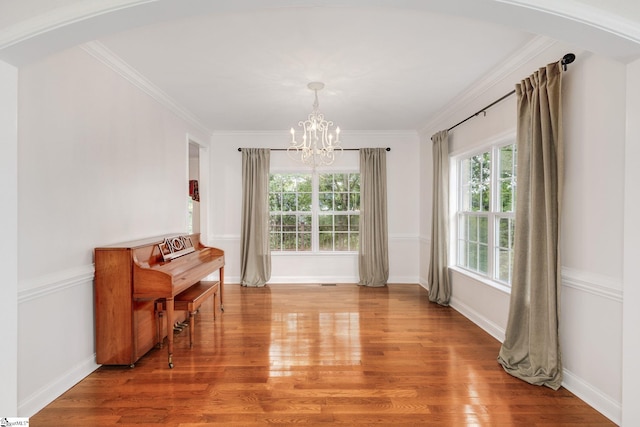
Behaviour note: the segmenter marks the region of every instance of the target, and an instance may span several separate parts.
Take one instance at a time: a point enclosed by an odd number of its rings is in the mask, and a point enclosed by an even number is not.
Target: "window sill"
[[[457,266],[449,266],[449,270],[468,277],[487,286],[491,287],[508,295],[512,294],[511,293],[511,288],[504,284],[497,282],[475,273]]]

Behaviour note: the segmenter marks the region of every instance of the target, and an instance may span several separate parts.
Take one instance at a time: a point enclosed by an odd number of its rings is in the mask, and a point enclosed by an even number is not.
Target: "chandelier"
[[[340,136],[340,128],[336,126],[335,134],[332,132],[333,122],[325,120],[324,116],[319,110],[318,91],[324,89],[324,83],[320,82],[310,82],[307,87],[311,90],[315,92],[315,101],[313,105],[313,110],[306,120],[298,122],[298,126],[302,128],[302,139],[296,142],[296,135],[293,126],[290,131],[292,139],[290,145],[287,149],[288,154],[295,160],[314,167],[322,165],[330,165],[335,161],[336,155],[336,151],[342,151]]]

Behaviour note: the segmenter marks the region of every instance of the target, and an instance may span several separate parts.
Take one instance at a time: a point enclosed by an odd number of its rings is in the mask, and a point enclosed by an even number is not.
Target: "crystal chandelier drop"
[[[324,83],[318,82],[310,82],[307,87],[311,90],[315,92],[315,101],[313,105],[313,110],[306,120],[298,122],[298,126],[301,127],[303,132],[301,141],[296,141],[295,129],[292,127],[290,131],[292,139],[290,145],[287,149],[288,154],[294,159],[314,168],[321,165],[330,165],[335,161],[336,155],[336,151],[342,151],[340,136],[340,128],[336,126],[335,135],[332,130],[333,122],[325,120],[324,116],[319,110],[318,91],[324,89]]]

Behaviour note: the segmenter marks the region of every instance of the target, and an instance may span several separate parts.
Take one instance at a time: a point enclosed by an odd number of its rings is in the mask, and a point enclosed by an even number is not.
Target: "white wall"
[[[598,56],[582,52],[563,78],[565,153],[565,187],[561,245],[563,282],[561,293],[560,331],[565,375],[563,385],[614,421],[620,422],[622,398],[622,289],[624,178],[626,65]],[[453,292],[451,305],[500,340],[504,339],[510,295],[469,275],[454,270],[451,274]],[[454,153],[463,152],[501,135],[513,132],[516,119],[515,95],[488,110],[486,117],[480,116],[455,129],[451,134],[450,147]],[[559,59],[565,52],[561,46],[554,46],[504,78],[512,87],[497,95],[495,87],[482,96],[464,115],[473,113],[508,91],[518,82],[541,66]],[[428,251],[421,255],[421,283],[426,283]],[[431,153],[423,149],[422,158],[423,164],[431,166]],[[458,121],[451,119],[441,124],[443,129]],[[424,139],[439,129],[435,128],[426,130]],[[430,235],[422,222],[422,235]],[[431,203],[427,200],[422,204],[430,211]],[[423,216],[431,218],[428,210]]]
[[[390,269],[389,283],[417,283],[419,275],[418,258],[419,199],[415,196],[419,191],[419,159],[415,154],[418,150],[418,135],[413,132],[342,132],[343,148],[375,147],[390,147],[391,151],[387,153],[388,197],[388,214]],[[241,228],[241,153],[236,150],[240,147],[286,148],[291,135],[285,131],[280,133],[274,132],[241,133],[237,132],[215,133],[211,147],[211,167],[215,185],[211,185],[211,207],[212,215],[210,243],[225,250],[226,261],[225,274],[229,283],[240,283],[240,248],[239,244]],[[324,254],[283,255],[273,252],[272,257],[272,277],[269,283],[353,283],[359,280],[356,255]],[[283,171],[308,170],[290,159],[285,152],[271,151],[271,169]],[[335,164],[324,170],[359,170],[358,152],[344,152]]]
[[[627,66],[627,126],[625,159],[626,163],[625,168],[624,272],[623,335],[623,385],[622,418],[624,426],[631,426],[640,425],[640,407],[638,403],[640,396],[640,335],[637,330],[640,323],[640,269],[638,269],[638,260],[640,260],[640,222],[638,221],[640,209],[640,192],[637,187],[640,182],[640,169],[637,164],[640,154],[640,59]]]
[[[184,232],[186,227],[187,165],[187,133],[195,134],[201,140],[208,140],[175,115],[82,49],[73,48],[24,67],[19,72],[18,219],[18,274],[19,330],[18,399],[20,416],[30,416],[94,369],[93,264],[93,247],[173,232]]]
[[[1,380],[0,395],[0,415],[17,417],[18,411],[17,389],[18,385],[17,369],[18,363],[18,329],[17,325],[18,259],[17,253],[18,241],[17,227],[18,223],[18,194],[17,115],[18,73],[17,68],[0,61],[0,119],[0,198],[2,205],[0,212],[0,235],[2,239],[0,246],[0,270],[2,274],[2,284],[0,288],[0,299],[3,303],[0,312],[0,338],[3,345],[3,350],[0,356],[0,376]]]

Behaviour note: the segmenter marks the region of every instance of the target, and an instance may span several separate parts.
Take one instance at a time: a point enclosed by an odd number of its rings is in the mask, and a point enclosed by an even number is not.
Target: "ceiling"
[[[311,111],[314,95],[306,86],[310,81],[325,82],[325,88],[318,93],[321,112],[347,130],[394,130],[417,129],[437,110],[533,38],[531,34],[469,19],[411,10],[371,8],[279,8],[266,10],[225,12],[154,24],[102,38],[101,43],[196,116],[210,130],[288,130]]]
[[[194,117],[205,128],[212,131],[245,131],[288,130],[311,111],[313,93],[306,88],[310,81],[324,81],[325,89],[319,92],[320,110],[344,130],[418,130],[454,99],[488,74],[493,73],[537,36],[526,23],[506,26],[499,20],[486,17],[487,8],[477,14],[484,19],[473,18],[472,3],[458,0],[454,3],[467,3],[469,13],[456,13],[445,1],[428,3],[438,6],[429,8],[410,0],[403,1],[410,7],[390,7],[386,1],[341,1],[339,7],[333,2],[271,0],[276,7],[258,7],[258,2],[240,1],[199,2],[192,0],[188,4],[200,5],[187,14],[187,7],[175,9],[176,2],[128,2],[135,3],[174,4],[174,9],[164,8],[162,16],[152,18],[149,9],[139,15],[111,13],[114,23],[85,19],[85,26],[66,26],[59,43],[58,48],[89,40],[139,74],[157,91]],[[0,59],[23,54],[12,44],[3,49],[0,42]],[[15,15],[24,20],[27,7],[22,2],[22,9],[15,9]],[[0,9],[10,7],[8,0],[0,0]],[[74,2],[70,0],[56,0],[60,7]],[[74,39],[72,31],[86,33]],[[547,28],[554,29],[554,21],[549,19]],[[49,10],[57,3],[47,2]],[[494,5],[502,2],[481,2]]]

